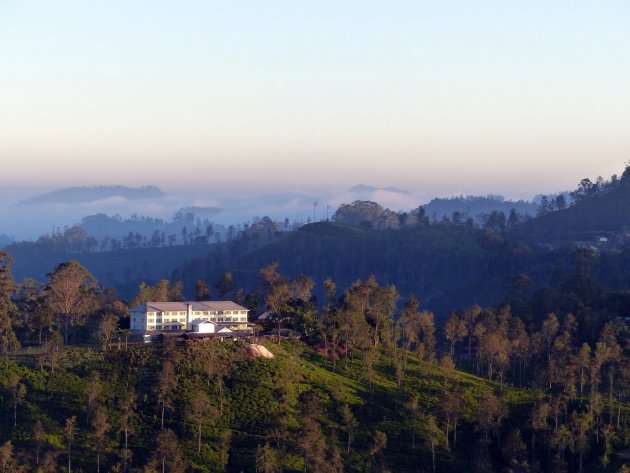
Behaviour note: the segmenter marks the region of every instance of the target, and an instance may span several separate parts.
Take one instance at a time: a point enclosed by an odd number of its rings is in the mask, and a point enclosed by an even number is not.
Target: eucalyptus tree
[[[59,325],[64,327],[64,341],[68,345],[69,335],[69,326],[77,322],[97,308],[98,298],[101,292],[96,280],[87,270],[76,261],[70,261],[59,265],[53,272],[48,275],[48,283],[45,289],[45,300],[47,304],[54,312],[60,321]]]
[[[111,426],[108,420],[106,410],[100,405],[96,410],[96,411],[91,423],[94,430],[93,433],[96,449],[97,469],[97,473],[100,472],[100,459],[105,445],[107,432],[110,430]]]

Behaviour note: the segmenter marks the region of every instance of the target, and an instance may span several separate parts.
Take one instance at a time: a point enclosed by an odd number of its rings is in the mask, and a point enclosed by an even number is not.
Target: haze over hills
[[[56,190],[23,200],[16,204],[17,206],[63,203],[88,203],[112,198],[119,197],[129,200],[152,199],[158,199],[167,195],[157,187],[153,186],[129,187],[117,185],[103,185],[101,186],[69,187]]]
[[[102,185],[89,187],[78,186],[59,189],[34,196],[24,196],[25,189],[20,189],[20,195],[3,195],[0,201],[0,234],[12,236],[0,242],[2,246],[12,241],[35,240],[45,234],[50,235],[66,228],[82,224],[85,218],[101,215],[120,220],[143,220],[171,222],[179,212],[226,227],[246,224],[264,216],[295,226],[314,221],[323,221],[330,218],[340,205],[358,200],[374,201],[397,212],[408,212],[429,201],[434,197],[422,192],[410,191],[394,187],[380,187],[361,185],[346,190],[313,192],[292,191],[288,189],[262,193],[243,189],[229,193],[218,193],[211,190],[188,189],[184,190],[162,189],[155,186],[129,187],[118,185]],[[469,212],[476,221],[480,222],[477,216],[489,209],[506,211],[509,204],[497,201],[490,201],[480,210],[469,201],[459,202],[449,199],[449,207],[431,209],[429,216],[435,212],[442,218],[444,212],[450,217],[455,209],[461,213]],[[95,232],[94,237],[105,237],[105,229],[98,230],[92,226],[89,230]],[[143,232],[151,232],[160,228],[149,229],[145,226]],[[519,213],[526,213],[520,206]]]

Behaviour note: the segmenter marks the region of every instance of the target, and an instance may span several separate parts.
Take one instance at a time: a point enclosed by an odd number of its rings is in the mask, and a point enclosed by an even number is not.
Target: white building
[[[247,318],[248,310],[232,301],[185,301],[183,302],[147,302],[131,309],[130,322],[130,328],[133,333],[141,333],[155,331],[193,331],[193,322],[198,325],[200,322],[207,321],[215,324],[212,328],[209,326],[201,328],[208,333],[215,333],[226,327],[233,331],[250,331],[253,324],[249,324]],[[197,331],[201,330],[197,327]]]

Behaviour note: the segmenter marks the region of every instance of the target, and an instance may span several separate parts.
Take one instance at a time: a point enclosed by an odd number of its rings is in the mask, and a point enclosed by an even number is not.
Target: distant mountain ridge
[[[381,188],[368,185],[360,184],[351,188],[350,191],[356,193],[370,193],[378,191],[385,191],[394,193],[405,194],[410,194],[410,192],[406,190],[395,187],[389,186],[390,187]]]
[[[35,205],[55,203],[87,203],[114,197],[123,197],[130,200],[152,199],[164,197],[165,195],[158,187],[154,186],[129,187],[117,185],[103,185],[99,186],[69,187],[56,190],[23,200],[17,204],[18,206],[29,205]]]

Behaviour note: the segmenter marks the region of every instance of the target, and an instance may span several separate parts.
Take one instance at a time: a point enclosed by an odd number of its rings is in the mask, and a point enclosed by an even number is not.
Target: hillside
[[[10,247],[10,254],[13,261],[12,271],[17,281],[21,281],[25,278],[33,278],[41,282],[46,281],[46,275],[62,262],[77,260],[84,266],[105,286],[113,286],[120,291],[121,297],[130,298],[136,294],[138,284],[142,281],[156,281],[167,277],[185,261],[206,256],[211,249],[211,245],[193,245],[152,248],[146,248],[88,253],[76,253],[68,251],[28,244],[15,244]]]
[[[630,226],[630,175],[597,188],[589,187],[587,191],[582,190],[580,197],[573,205],[565,209],[555,211],[515,226],[510,233],[511,238],[520,238],[539,243],[584,242],[594,242],[601,237],[609,237],[615,240],[625,240],[627,231]]]
[[[547,282],[550,261],[523,245],[509,243],[496,234],[465,226],[443,224],[378,231],[334,223],[322,222],[301,227],[299,231],[279,234],[264,241],[262,237],[237,239],[224,244],[196,245],[134,249],[89,253],[75,253],[30,244],[14,245],[10,248],[13,273],[18,281],[30,276],[40,281],[62,261],[77,260],[84,266],[105,286],[114,286],[122,298],[129,299],[135,296],[139,282],[152,283],[164,278],[183,281],[186,293],[192,298],[197,280],[205,280],[213,284],[226,272],[232,272],[237,286],[248,292],[255,292],[260,282],[258,271],[264,266],[276,260],[282,272],[292,277],[302,274],[309,274],[317,284],[317,291],[321,291],[320,283],[327,277],[332,277],[340,288],[348,287],[353,281],[375,275],[382,284],[395,284],[402,296],[415,293],[424,306],[442,316],[456,308],[474,303],[489,305],[502,301],[510,290],[512,278],[520,273],[527,272],[537,286]],[[322,292],[316,292],[319,300],[323,300]]]
[[[522,424],[533,401],[531,395],[518,389],[505,388],[461,372],[444,369],[409,356],[402,377],[396,374],[384,351],[368,360],[367,355],[332,362],[299,342],[265,343],[276,356],[275,360],[248,359],[244,346],[233,342],[196,344],[183,347],[134,345],[102,352],[76,347],[61,353],[53,373],[47,355],[21,354],[0,363],[0,385],[16,373],[22,380],[25,394],[17,407],[15,428],[12,402],[1,407],[0,441],[12,437],[14,449],[23,462],[34,464],[36,454],[53,456],[61,466],[67,461],[64,427],[71,416],[76,416],[76,430],[72,454],[73,470],[96,471],[94,419],[99,408],[108,425],[100,449],[101,469],[108,472],[124,461],[124,437],[115,432],[128,424],[131,471],[140,471],[156,454],[156,437],[161,429],[161,399],[167,399],[163,426],[175,432],[188,472],[233,471],[253,471],[260,466],[262,446],[285,472],[302,472],[306,458],[312,471],[328,471],[315,465],[319,463],[342,464],[347,472],[384,471],[410,472],[431,470],[431,441],[435,442],[437,472],[468,471],[479,456],[475,451],[475,412],[482,401],[500,391],[507,410],[500,430],[505,433]],[[440,403],[446,389],[457,393],[461,401],[457,431],[457,448],[439,432],[430,430],[426,416],[443,425]],[[160,395],[165,363],[174,363],[173,382],[169,391]],[[41,420],[43,435],[37,443],[20,439],[29,438],[37,420]],[[205,399],[205,409],[195,417],[190,415],[198,398]]]
[[[393,230],[374,231],[346,225],[322,222],[301,227],[299,231],[287,234],[274,243],[245,254],[238,254],[238,246],[221,256],[212,253],[208,257],[190,261],[175,273],[178,279],[183,279],[186,287],[193,287],[197,279],[215,281],[226,271],[231,271],[238,286],[251,290],[259,283],[258,270],[271,262],[278,262],[282,272],[292,277],[305,273],[314,278],[317,288],[325,278],[331,277],[340,288],[348,287],[353,281],[375,275],[381,284],[395,284],[401,294],[415,293],[424,306],[442,315],[455,308],[474,303],[489,304],[502,300],[509,291],[512,277],[522,272],[530,272],[533,279],[542,281],[546,277],[543,259],[523,245],[506,242],[499,236],[466,226],[446,225],[417,226]],[[320,292],[318,300],[324,300]]]

